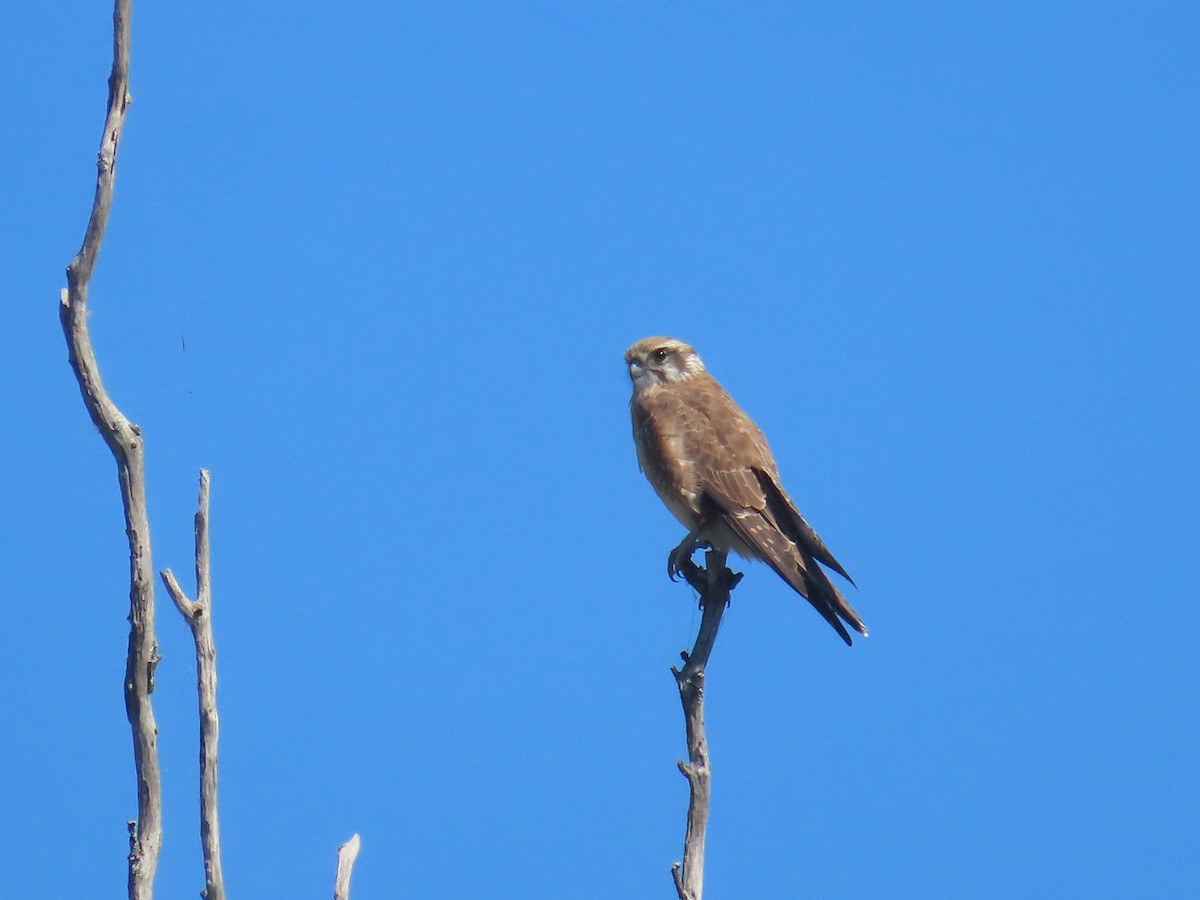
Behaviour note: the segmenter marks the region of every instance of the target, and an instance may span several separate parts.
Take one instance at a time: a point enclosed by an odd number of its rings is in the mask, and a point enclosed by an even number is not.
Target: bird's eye
[[[658,348],[652,353],[653,359],[657,362],[664,362],[669,355],[669,351],[665,348]]]

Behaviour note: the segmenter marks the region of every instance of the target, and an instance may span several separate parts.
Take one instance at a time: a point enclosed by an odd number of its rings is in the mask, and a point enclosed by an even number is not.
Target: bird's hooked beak
[[[656,373],[642,362],[631,359],[628,363],[629,373],[635,395],[647,390],[655,383],[657,378]]]

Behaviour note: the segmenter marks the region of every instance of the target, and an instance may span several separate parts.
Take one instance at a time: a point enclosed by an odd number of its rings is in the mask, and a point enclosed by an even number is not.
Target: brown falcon
[[[820,566],[820,562],[853,583],[852,579],[805,520],[783,487],[774,458],[760,429],[706,370],[696,350],[684,342],[666,337],[648,337],[630,346],[625,355],[633,385],[631,412],[639,465],[666,506],[688,530],[688,535],[669,557],[668,567],[673,579],[698,547],[708,546],[766,562],[825,618],[849,645],[852,641],[843,621],[865,637],[866,626]]]

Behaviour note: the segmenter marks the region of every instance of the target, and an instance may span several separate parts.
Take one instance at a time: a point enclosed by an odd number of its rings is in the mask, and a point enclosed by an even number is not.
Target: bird
[[[846,626],[866,637],[866,626],[823,569],[821,563],[854,585],[852,578],[805,519],[783,486],[773,454],[762,431],[706,369],[695,348],[673,337],[653,336],[635,342],[624,355],[634,390],[629,404],[639,467],[665,505],[689,533],[668,557],[668,572],[674,580],[699,547],[735,552],[747,559],[764,561],[794,590],[805,598],[850,646],[853,642]]]

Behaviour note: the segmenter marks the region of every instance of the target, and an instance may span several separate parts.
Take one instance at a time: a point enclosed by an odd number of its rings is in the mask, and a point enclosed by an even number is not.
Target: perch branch
[[[144,447],[140,428],[121,413],[103,386],[87,326],[88,286],[106,229],[111,208],[117,151],[130,96],[129,90],[130,26],[131,0],[115,0],[113,18],[113,62],[108,84],[107,113],[99,147],[95,194],[81,249],[66,267],[67,287],[60,296],[60,319],[68,345],[69,359],[89,414],[116,460],[130,554],[130,631],[124,686],[125,705],[132,732],[138,799],[138,816],[130,825],[130,850],[128,858],[128,896],[133,900],[151,900],[162,836],[161,817],[161,788],[156,739],[156,726],[150,698],[154,684],[154,670],[159,660],[154,631],[153,573],[145,492]]]
[[[361,843],[360,837],[356,832],[351,838],[339,847],[337,857],[337,866],[334,895],[334,900],[349,900],[350,881],[353,867],[359,852]]]
[[[176,607],[186,620],[194,640],[196,660],[200,734],[200,829],[206,884],[202,896],[207,900],[224,900],[225,894],[222,871],[218,809],[218,757],[219,721],[216,698],[216,653],[212,627],[209,526],[210,473],[201,468],[198,507],[195,517],[195,563],[197,594],[195,602],[187,597],[169,567],[161,573],[165,585]]]
[[[702,900],[705,841],[710,795],[710,770],[703,714],[705,670],[715,642],[723,613],[730,600],[730,593],[742,576],[726,568],[726,552],[708,549],[704,568],[689,563],[679,569],[689,583],[699,594],[702,616],[698,634],[691,653],[682,652],[683,668],[671,667],[679,689],[685,720],[688,762],[679,761],[679,769],[689,782],[690,793],[683,859],[672,866],[672,875],[679,900]]]

